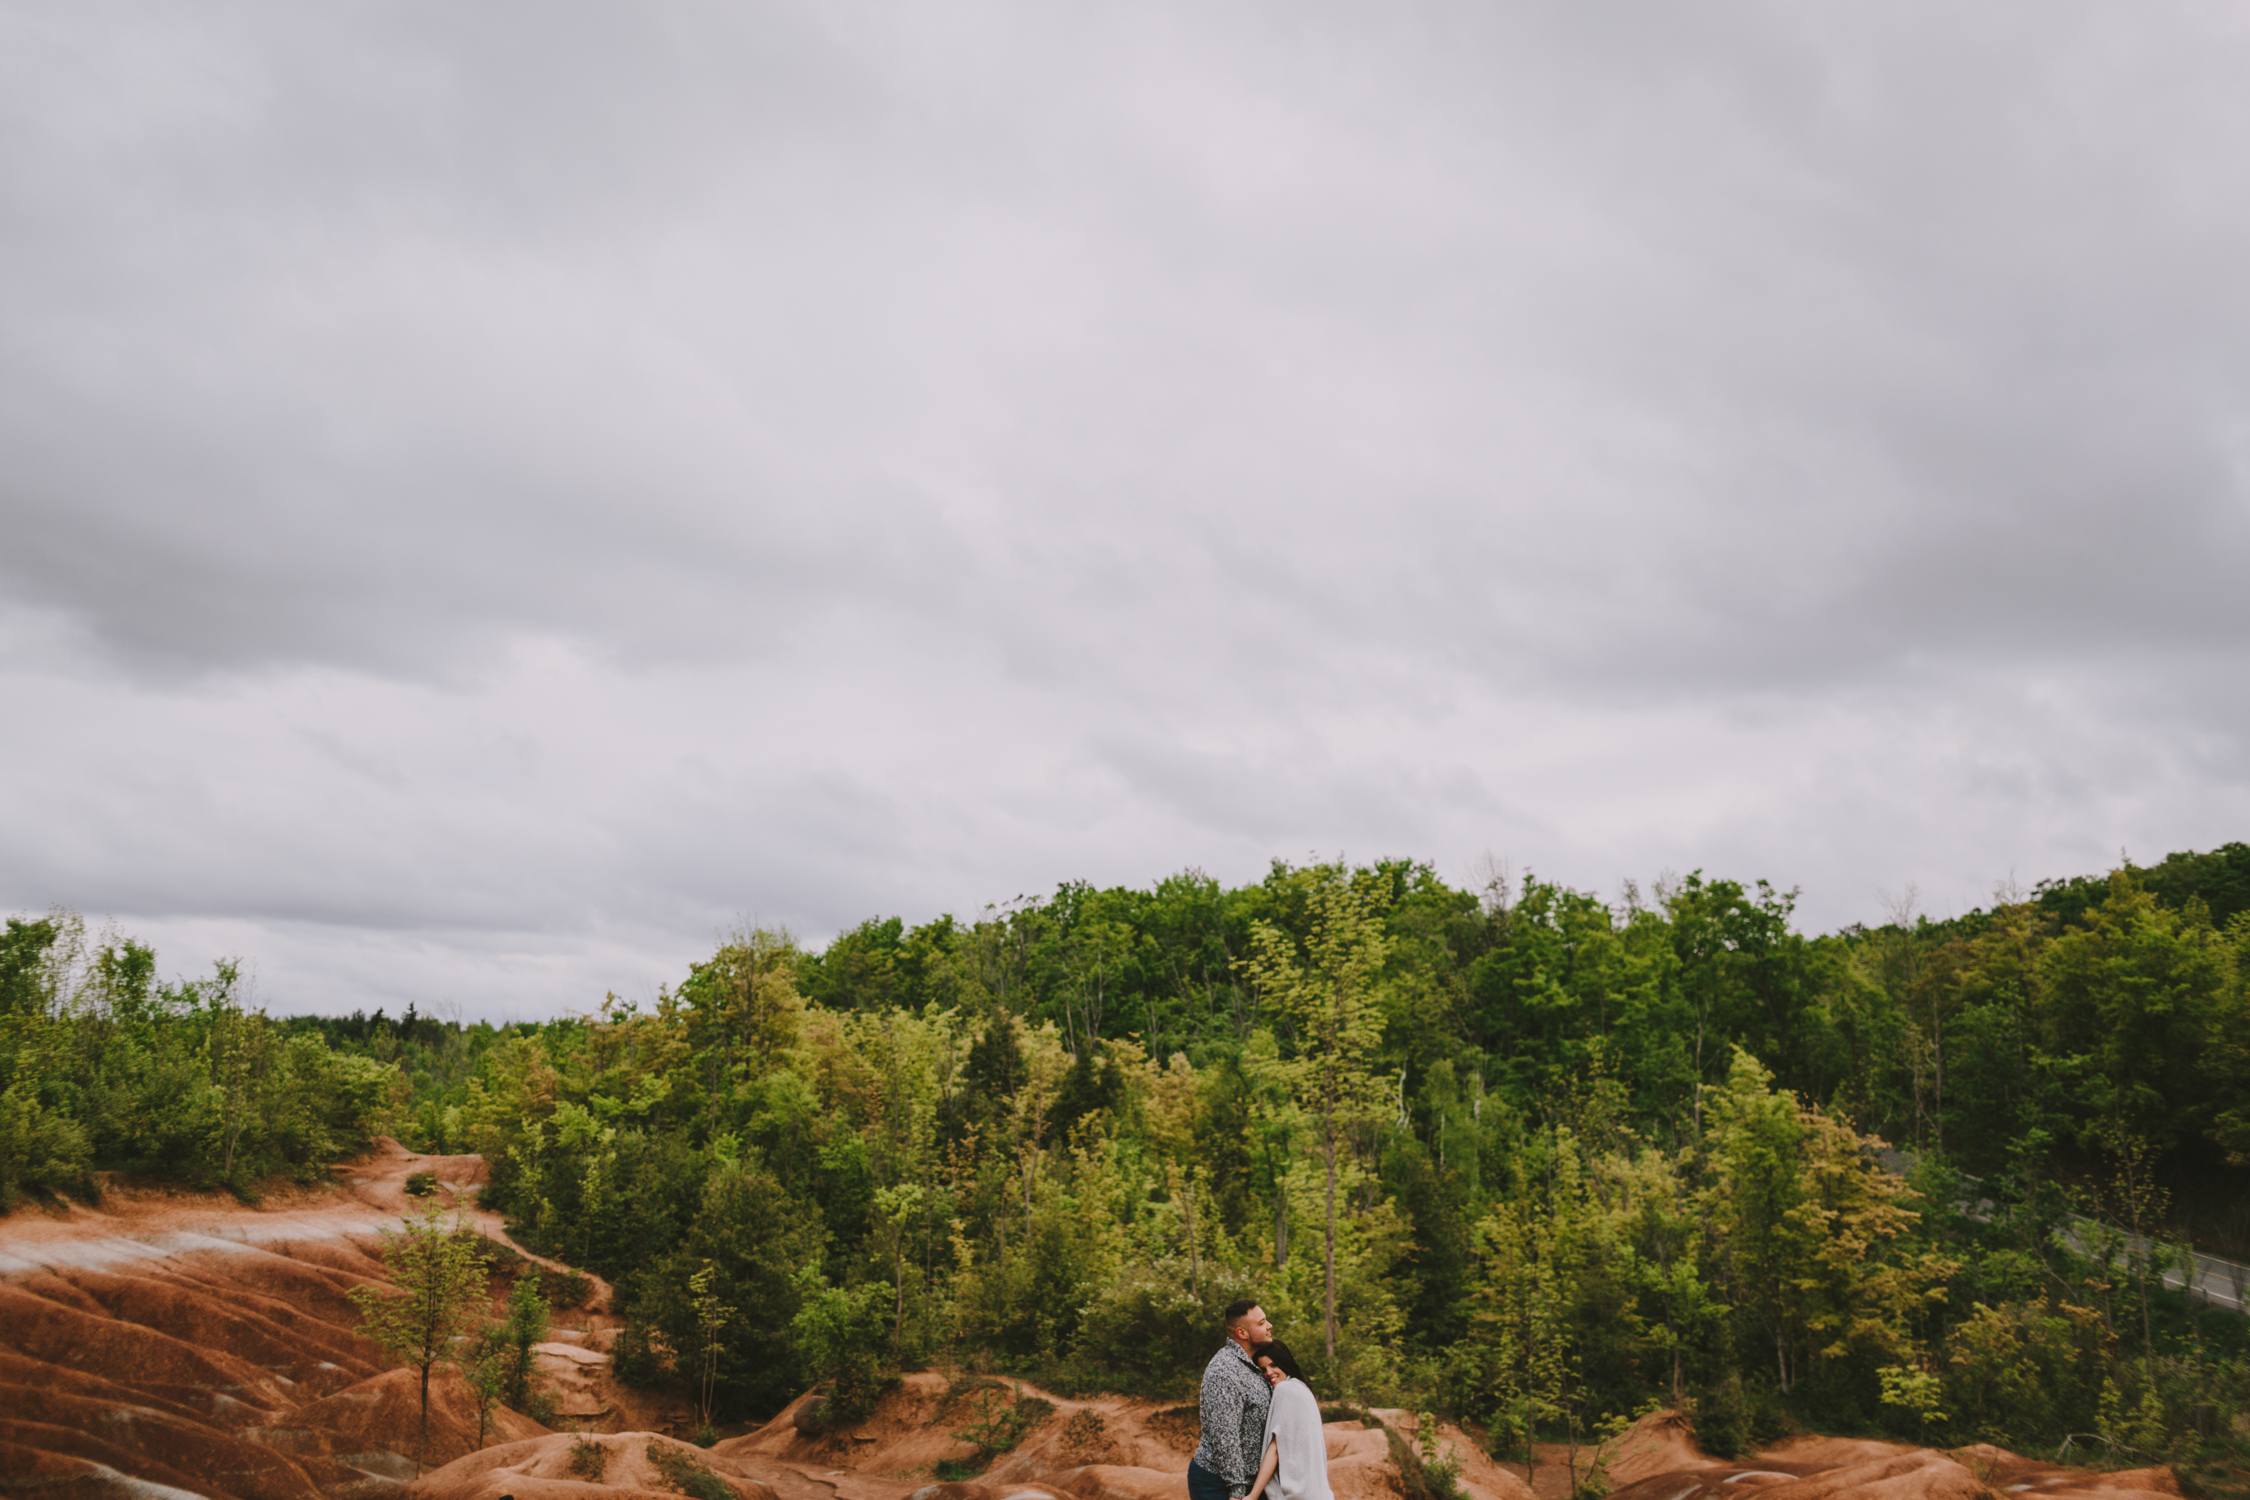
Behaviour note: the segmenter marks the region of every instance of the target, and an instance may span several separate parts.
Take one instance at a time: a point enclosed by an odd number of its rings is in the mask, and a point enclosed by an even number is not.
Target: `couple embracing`
[[[1231,1303],[1224,1312],[1225,1343],[1205,1367],[1200,1394],[1201,1441],[1188,1470],[1189,1500],[1333,1500],[1327,1477],[1325,1440],[1318,1405],[1288,1347],[1272,1337],[1271,1321],[1255,1302]]]

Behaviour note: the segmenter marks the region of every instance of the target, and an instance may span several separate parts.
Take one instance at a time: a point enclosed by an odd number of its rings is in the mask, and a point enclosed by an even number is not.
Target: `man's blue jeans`
[[[1230,1488],[1225,1479],[1191,1459],[1187,1474],[1189,1500],[1229,1500]]]

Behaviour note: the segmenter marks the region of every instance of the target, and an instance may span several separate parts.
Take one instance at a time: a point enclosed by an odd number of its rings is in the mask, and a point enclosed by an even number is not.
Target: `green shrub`
[[[1077,1345],[1080,1362],[1108,1374],[1115,1388],[1151,1396],[1175,1395],[1195,1381],[1219,1342],[1220,1316],[1227,1303],[1253,1294],[1247,1278],[1221,1267],[1203,1266],[1198,1295],[1189,1293],[1189,1266],[1173,1258],[1130,1269],[1088,1307]]]
[[[816,1378],[830,1382],[829,1408],[824,1419],[830,1422],[851,1422],[870,1411],[882,1387],[881,1370],[885,1314],[893,1293],[889,1283],[872,1283],[856,1288],[829,1287],[817,1271],[809,1268],[799,1276],[798,1287],[802,1300],[792,1323],[803,1363]]]
[[[592,1481],[599,1481],[605,1474],[610,1455],[606,1446],[588,1435],[580,1434],[574,1438],[569,1451],[568,1465],[572,1475]]]
[[[1706,1452],[1720,1458],[1737,1458],[1749,1449],[1751,1441],[1751,1409],[1739,1379],[1731,1379],[1707,1389],[1693,1399],[1690,1415],[1695,1442]]]
[[[634,1388],[645,1388],[661,1383],[671,1374],[667,1362],[647,1323],[636,1317],[629,1316],[612,1349],[612,1370],[621,1382]]]
[[[652,1441],[646,1445],[645,1455],[652,1467],[656,1468],[666,1481],[694,1500],[736,1500],[736,1492],[726,1482],[684,1450],[671,1444]]]
[[[422,1197],[433,1195],[439,1189],[435,1173],[430,1171],[422,1171],[409,1174],[406,1180],[404,1190],[409,1196]]]
[[[1460,1467],[1459,1455],[1440,1451],[1436,1438],[1436,1420],[1427,1412],[1420,1414],[1417,1439],[1410,1442],[1395,1429],[1383,1424],[1388,1449],[1400,1477],[1401,1491],[1406,1500],[1463,1500],[1458,1481]]]
[[[538,1279],[524,1276],[512,1286],[504,1321],[496,1328],[497,1338],[505,1352],[501,1362],[508,1403],[524,1410],[531,1393],[530,1379],[535,1363],[534,1347],[546,1339],[549,1331],[548,1307],[539,1292]]]
[[[92,1195],[87,1175],[93,1153],[86,1130],[76,1121],[47,1109],[29,1089],[18,1083],[0,1094],[0,1211],[12,1206],[23,1190],[46,1195],[72,1188],[81,1196]]]
[[[707,1264],[715,1269],[708,1295],[730,1312],[716,1339],[717,1420],[744,1413],[776,1410],[811,1383],[803,1375],[794,1318],[800,1301],[795,1270],[817,1260],[820,1234],[817,1209],[791,1198],[770,1171],[715,1172],[706,1187],[701,1210],[682,1244],[639,1276],[631,1311],[664,1340],[682,1374],[701,1368],[696,1355],[705,1348],[691,1279]]]
[[[1051,1402],[1039,1397],[1024,1397],[1018,1385],[1011,1398],[1002,1382],[982,1377],[974,1377],[951,1386],[941,1410],[965,1410],[968,1421],[951,1435],[976,1447],[982,1464],[988,1464],[996,1457],[1015,1448],[1024,1436],[1055,1411]]]

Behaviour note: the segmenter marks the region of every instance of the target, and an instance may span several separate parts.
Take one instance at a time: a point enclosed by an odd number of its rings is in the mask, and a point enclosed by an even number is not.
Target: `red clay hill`
[[[223,1197],[113,1187],[99,1208],[20,1209],[0,1221],[0,1494],[156,1496],[171,1492],[246,1500],[344,1500],[401,1493],[413,1475],[420,1400],[413,1371],[389,1367],[377,1346],[359,1336],[350,1288],[385,1279],[379,1233],[406,1209],[409,1173],[434,1173],[438,1197],[505,1244],[497,1218],[474,1208],[481,1158],[414,1156],[385,1138],[372,1153],[340,1169],[335,1186],[275,1195],[255,1209]],[[475,1409],[457,1375],[443,1368],[433,1382],[429,1457],[439,1464],[476,1448]],[[505,1410],[495,1417],[498,1439],[539,1435],[547,1429]],[[589,1301],[599,1307],[605,1290],[589,1279]]]
[[[863,1422],[828,1424],[809,1395],[762,1428],[703,1451],[686,1444],[686,1408],[621,1388],[610,1378],[608,1290],[595,1277],[540,1351],[540,1379],[567,1433],[502,1409],[479,1449],[474,1407],[458,1376],[442,1366],[434,1382],[427,1471],[415,1479],[418,1398],[413,1371],[386,1367],[378,1348],[358,1335],[350,1288],[384,1280],[379,1233],[408,1208],[408,1174],[434,1173],[439,1199],[503,1247],[491,1291],[496,1317],[513,1275],[540,1272],[475,1200],[485,1172],[478,1157],[417,1157],[385,1138],[326,1187],[276,1195],[254,1208],[223,1197],[112,1188],[100,1208],[21,1209],[0,1221],[0,1496],[35,1494],[55,1500],[384,1500],[560,1500],[564,1497],[736,1495],[741,1500],[1181,1500],[1196,1429],[1194,1410],[1120,1398],[1067,1400],[1019,1383],[921,1373],[905,1377]],[[2179,1493],[2168,1470],[2099,1475],[2030,1462],[1988,1447],[1944,1453],[1884,1443],[1802,1438],[1733,1464],[1697,1452],[1678,1420],[1660,1413],[1609,1447],[1604,1468],[1622,1500],[1822,1500],[1851,1496],[1925,1500],[2026,1495],[2057,1500],[2142,1500]],[[1327,1425],[1331,1480],[1339,1500],[1389,1500],[1404,1493],[1391,1445],[1415,1441],[1411,1414],[1387,1411]],[[1460,1458],[1467,1500],[1563,1500],[1571,1486],[1559,1452],[1530,1472],[1493,1463],[1465,1433],[1445,1425],[1438,1440]],[[971,1483],[938,1483],[938,1464],[971,1460],[978,1450],[956,1434],[989,1424],[998,1412],[1019,1428],[1015,1443]]]

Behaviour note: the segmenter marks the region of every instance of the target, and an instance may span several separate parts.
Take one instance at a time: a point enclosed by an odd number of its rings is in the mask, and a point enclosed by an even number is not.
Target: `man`
[[[1250,1358],[1250,1348],[1273,1337],[1271,1321],[1254,1301],[1235,1301],[1224,1310],[1225,1342],[1208,1363],[1203,1375],[1200,1396],[1201,1440],[1188,1469],[1189,1500],[1243,1500],[1251,1487],[1262,1455],[1257,1451],[1272,1397],[1270,1382]]]

